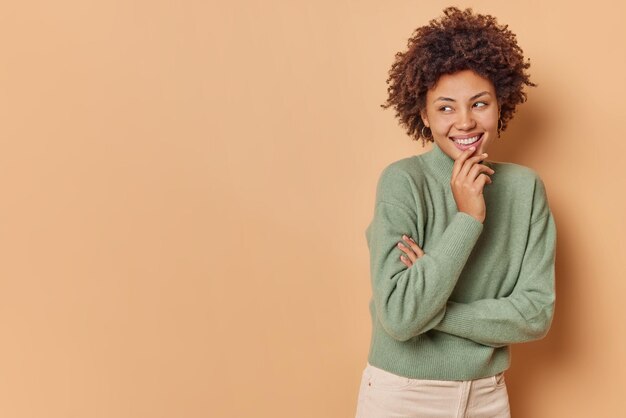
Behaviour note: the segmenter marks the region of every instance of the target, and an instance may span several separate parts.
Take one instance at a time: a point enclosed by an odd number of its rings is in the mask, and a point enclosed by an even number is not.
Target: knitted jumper
[[[556,230],[542,181],[532,169],[510,163],[488,163],[495,171],[483,192],[486,205],[486,217],[484,223],[458,210],[449,185],[454,161],[434,143],[433,149],[424,154],[405,158],[391,163],[382,171],[377,186],[374,215],[365,232],[370,255],[372,335],[368,360],[371,365],[401,376],[418,379],[467,380],[494,375],[508,368],[510,363],[509,344],[539,339],[545,336],[551,324],[555,300],[554,273]],[[397,246],[404,234],[411,236],[425,253],[409,269],[399,258],[403,253]]]

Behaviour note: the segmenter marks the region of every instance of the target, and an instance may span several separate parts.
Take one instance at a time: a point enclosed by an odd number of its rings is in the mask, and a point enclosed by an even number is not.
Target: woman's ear
[[[426,110],[424,109],[422,109],[420,113],[421,118],[423,122],[426,127],[429,127],[428,116],[427,118]]]

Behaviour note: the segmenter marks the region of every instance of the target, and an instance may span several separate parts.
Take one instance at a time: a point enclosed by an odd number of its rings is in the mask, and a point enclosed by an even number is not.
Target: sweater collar
[[[422,154],[423,160],[435,176],[437,178],[445,183],[450,183],[453,166],[455,161],[441,150],[441,149],[434,141],[433,143],[432,149],[426,153]]]

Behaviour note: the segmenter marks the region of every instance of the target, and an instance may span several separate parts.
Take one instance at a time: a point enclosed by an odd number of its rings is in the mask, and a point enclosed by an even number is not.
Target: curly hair
[[[524,85],[537,86],[530,79],[526,71],[530,66],[530,62],[525,62],[522,49],[517,44],[516,35],[507,29],[509,25],[499,25],[494,16],[474,14],[470,7],[462,11],[455,7],[448,7],[443,10],[445,16],[430,21],[428,25],[417,28],[407,43],[408,51],[395,53],[396,58],[389,72],[388,85],[388,100],[380,106],[386,109],[393,105],[401,125],[407,128],[407,133],[414,140],[422,139],[423,146],[433,138],[421,135],[424,124],[420,116],[426,105],[426,94],[429,89],[434,87],[441,75],[454,73],[463,70],[471,70],[493,82],[500,108],[500,122],[501,130],[505,130],[508,122],[513,116],[517,105],[526,101],[526,94],[523,90]]]

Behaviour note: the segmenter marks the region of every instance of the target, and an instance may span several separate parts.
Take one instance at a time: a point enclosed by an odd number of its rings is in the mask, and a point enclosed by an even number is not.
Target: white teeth
[[[462,145],[467,145],[471,144],[475,142],[479,139],[480,135],[478,135],[476,136],[464,139],[455,139],[454,142],[455,142]]]

